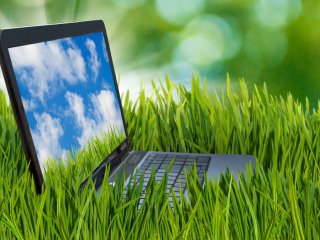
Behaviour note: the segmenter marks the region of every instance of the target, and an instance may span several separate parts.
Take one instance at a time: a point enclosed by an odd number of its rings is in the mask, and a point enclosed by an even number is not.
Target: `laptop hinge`
[[[124,141],[122,145],[117,148],[114,152],[109,155],[107,159],[102,162],[93,172],[92,175],[92,179],[97,182],[95,183],[96,187],[97,187],[102,184],[102,183],[107,165],[108,164],[110,165],[110,169],[109,176],[116,170],[118,166],[120,166],[123,161],[128,155],[130,151],[130,145],[128,141]],[[80,188],[82,189],[88,181],[88,177],[81,183]]]

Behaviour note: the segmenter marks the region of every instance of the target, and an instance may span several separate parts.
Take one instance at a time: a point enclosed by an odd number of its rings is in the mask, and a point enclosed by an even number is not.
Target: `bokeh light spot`
[[[241,41],[237,34],[234,32],[229,23],[219,17],[211,15],[206,15],[195,19],[186,25],[185,29],[182,34],[181,39],[182,39],[175,50],[173,61],[181,61],[183,60],[199,66],[204,65],[209,65],[215,62],[228,59],[234,56],[239,50],[241,45]]]
[[[156,0],[156,4],[157,10],[160,16],[165,20],[173,24],[177,24],[178,25],[183,24],[193,16],[199,13],[203,10],[205,4],[205,0],[173,0],[175,1],[169,0]]]
[[[302,10],[302,6],[300,0],[258,0],[255,6],[255,10],[258,20],[264,25],[274,27],[281,27],[285,26],[289,23],[296,19],[300,15]]]
[[[182,41],[176,49],[175,58],[180,60],[184,59],[189,62],[199,65],[211,64],[213,61],[221,60],[223,53],[223,40],[221,37],[215,38],[215,42],[211,41],[207,36],[203,35],[197,35],[188,38]]]
[[[126,8],[130,8],[138,6],[146,2],[144,1],[146,0],[113,0],[114,3],[119,6]]]

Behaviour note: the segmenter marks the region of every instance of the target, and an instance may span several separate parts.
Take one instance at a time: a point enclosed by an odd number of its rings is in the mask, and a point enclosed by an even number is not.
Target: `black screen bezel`
[[[44,178],[40,166],[29,126],[24,109],[21,97],[16,80],[11,60],[8,49],[14,47],[48,41],[94,33],[103,32],[108,56],[113,79],[115,85],[116,91],[120,106],[121,114],[123,121],[126,137],[122,143],[108,156],[100,162],[108,161],[108,157],[111,155],[118,154],[125,149],[129,148],[127,128],[115,73],[108,39],[105,26],[102,20],[95,20],[93,21],[80,22],[28,27],[1,30],[0,35],[0,53],[1,65],[7,89],[19,132],[21,137],[22,143],[26,156],[30,163],[30,170],[34,177],[37,192],[41,193],[44,182]],[[112,158],[111,165],[116,166],[120,164],[120,158]]]

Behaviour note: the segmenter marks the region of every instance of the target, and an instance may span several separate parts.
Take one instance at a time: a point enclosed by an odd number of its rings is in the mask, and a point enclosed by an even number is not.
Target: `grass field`
[[[122,198],[124,179],[120,179],[120,183],[114,187],[109,185],[106,177],[100,196],[96,197],[92,181],[82,192],[78,191],[81,180],[91,172],[97,164],[98,156],[109,152],[116,143],[114,137],[106,136],[105,141],[92,142],[88,150],[76,154],[77,165],[70,158],[67,165],[58,164],[48,171],[45,188],[42,195],[37,195],[24,158],[13,117],[5,102],[5,96],[0,96],[0,239],[151,239],[194,239],[320,239],[320,194],[319,189],[320,177],[319,170],[320,148],[320,106],[316,109],[310,109],[308,100],[302,104],[298,102],[289,94],[284,97],[276,97],[269,94],[266,86],[260,89],[254,86],[250,92],[244,81],[240,81],[239,90],[234,90],[228,79],[224,92],[219,96],[212,91],[208,91],[205,84],[200,84],[199,77],[193,77],[190,91],[181,85],[175,85],[167,78],[159,88],[154,87],[154,92],[149,99],[142,90],[137,102],[130,101],[128,93],[122,97],[131,141],[134,149],[168,151],[253,154],[257,160],[256,172],[248,167],[245,182],[241,176],[240,184],[236,183],[232,176],[223,176],[219,182],[207,181],[202,191],[194,171],[188,178],[189,203],[183,198],[179,204],[176,200],[172,210],[165,192],[165,179],[159,184],[153,180],[149,182],[146,200],[140,210],[137,209],[141,189],[141,185],[134,186],[128,193],[126,200]]]

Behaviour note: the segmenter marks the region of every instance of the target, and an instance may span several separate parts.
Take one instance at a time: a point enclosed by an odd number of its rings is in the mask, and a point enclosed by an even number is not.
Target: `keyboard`
[[[196,163],[197,174],[201,184],[203,185],[204,181],[204,175],[208,168],[210,161],[210,157],[201,155],[180,154],[168,153],[150,153],[137,171],[137,183],[139,183],[143,173],[144,173],[143,187],[142,192],[142,197],[139,202],[139,208],[140,208],[144,199],[146,191],[146,187],[150,179],[152,169],[156,170],[155,171],[155,181],[160,182],[164,176],[167,168],[173,159],[174,162],[168,174],[168,178],[167,193],[170,193],[169,201],[172,206],[172,201],[171,188],[175,193],[179,201],[180,199],[180,183],[181,185],[183,195],[186,191],[186,178],[184,172],[184,167],[188,173],[194,168],[194,163]]]

